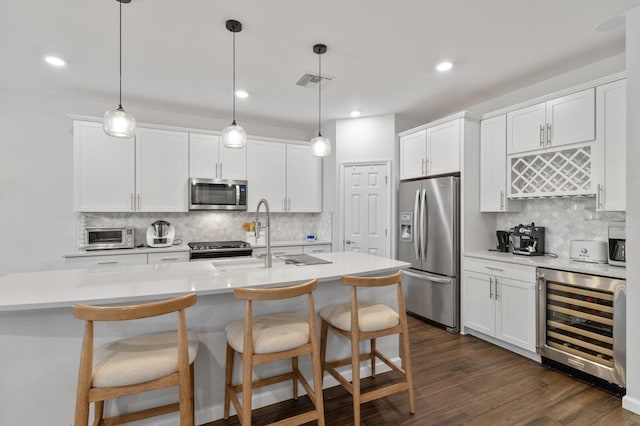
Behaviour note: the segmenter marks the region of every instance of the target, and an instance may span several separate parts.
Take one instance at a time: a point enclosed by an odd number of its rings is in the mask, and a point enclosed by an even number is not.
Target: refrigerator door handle
[[[435,283],[439,283],[446,284],[450,283],[452,280],[451,278],[443,277],[438,276],[429,274],[422,274],[414,273],[406,270],[402,270],[403,274],[408,276],[411,277],[421,279],[425,279]]]
[[[419,188],[416,192],[414,207],[413,218],[413,223],[414,245],[416,257],[420,261],[420,232],[418,228],[419,203],[420,199],[420,191]]]
[[[423,189],[422,192],[421,202],[420,221],[420,235],[422,242],[421,247],[422,245],[422,255],[423,255],[422,259],[426,261],[427,253],[427,228],[428,224],[425,224],[425,219],[427,215],[426,194],[426,189]]]

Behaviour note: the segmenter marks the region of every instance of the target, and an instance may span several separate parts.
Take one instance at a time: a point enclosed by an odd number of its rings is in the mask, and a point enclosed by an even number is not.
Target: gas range
[[[252,256],[252,246],[248,243],[244,241],[213,241],[211,242],[193,242],[187,243],[191,250],[190,251],[190,260],[199,260],[225,257]]]

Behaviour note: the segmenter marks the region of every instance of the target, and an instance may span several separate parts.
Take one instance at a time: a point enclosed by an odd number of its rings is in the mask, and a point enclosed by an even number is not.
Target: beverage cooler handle
[[[414,245],[416,258],[420,260],[420,247],[419,243],[420,239],[420,233],[418,227],[419,204],[420,194],[420,190],[417,190],[415,199],[413,217],[413,223]]]
[[[536,303],[536,333],[537,331],[536,348],[537,352],[541,354],[541,349],[543,349],[545,345],[546,325],[546,280],[542,272],[538,272],[536,287],[536,295],[535,299]]]
[[[421,206],[420,219],[421,222],[420,227],[422,243],[423,259],[426,259],[427,253],[427,228],[428,224],[425,224],[426,214],[427,216],[427,210],[426,189],[423,189],[422,192]]]

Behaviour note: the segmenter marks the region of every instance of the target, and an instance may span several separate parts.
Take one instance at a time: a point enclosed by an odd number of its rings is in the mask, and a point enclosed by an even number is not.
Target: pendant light
[[[120,66],[119,71],[119,77],[120,81],[119,86],[119,104],[117,109],[113,110],[107,111],[104,117],[103,124],[103,130],[107,135],[122,138],[129,138],[134,136],[136,127],[135,118],[123,109],[121,100],[122,96],[122,3],[130,3],[131,0],[117,0],[120,4],[120,19],[119,36],[120,40],[119,55]]]
[[[233,100],[233,120],[231,124],[223,129],[221,136],[224,146],[230,148],[244,148],[246,145],[247,136],[245,130],[235,122],[235,101],[236,95],[235,74],[235,34],[242,31],[242,24],[236,20],[226,20],[226,29],[233,33],[233,88],[232,92]]]
[[[318,79],[319,79],[318,86],[318,135],[311,140],[310,145],[312,152],[314,156],[322,157],[330,155],[331,151],[331,143],[328,137],[321,136],[321,85],[322,81],[321,70],[321,55],[327,51],[327,46],[323,44],[317,44],[313,46],[313,52],[318,55],[319,66]]]

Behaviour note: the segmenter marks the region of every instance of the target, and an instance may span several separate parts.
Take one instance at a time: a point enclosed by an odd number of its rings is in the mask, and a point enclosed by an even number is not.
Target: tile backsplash
[[[599,212],[595,210],[595,197],[585,198],[562,198],[534,199],[523,201],[523,208],[521,212],[515,213],[497,213],[497,230],[506,230],[518,224],[527,224],[533,222],[538,226],[545,226],[546,251],[554,253],[561,257],[569,257],[570,240],[592,239],[596,240],[607,241],[609,223],[625,221],[625,212]]]
[[[84,248],[84,227],[108,227],[131,226],[135,227],[135,246],[145,243],[146,228],[153,222],[160,219],[169,221],[176,228],[176,239],[181,239],[184,243],[196,241],[239,240],[246,240],[246,235],[241,223],[255,221],[255,212],[203,212],[194,211],[185,213],[78,213],[77,218],[77,248]],[[285,241],[304,240],[306,233],[315,233],[319,240],[331,241],[331,235],[332,217],[331,213],[270,213],[271,232],[272,241]],[[264,211],[260,211],[260,221],[265,224]]]

